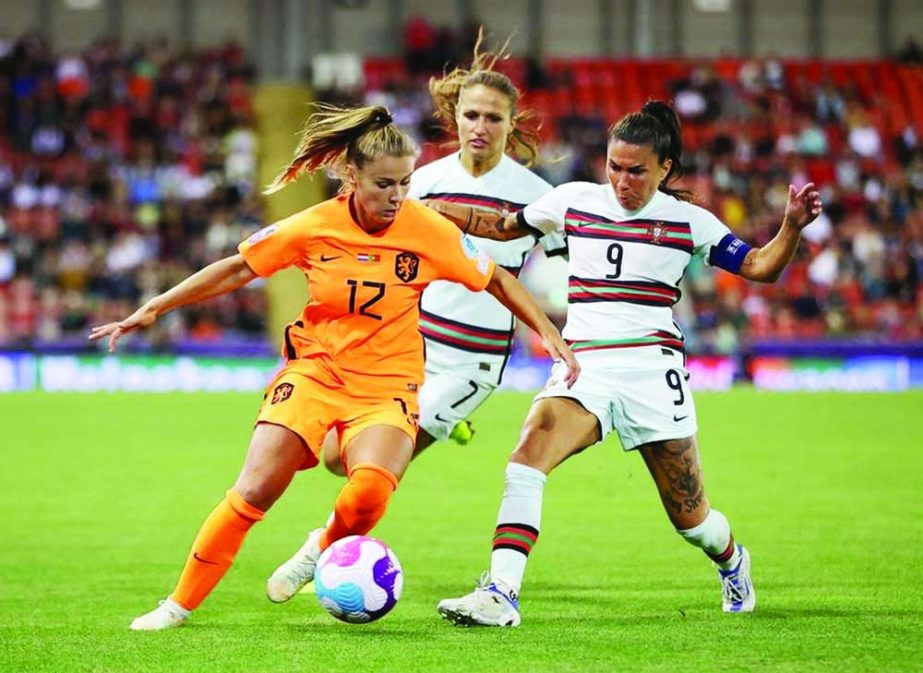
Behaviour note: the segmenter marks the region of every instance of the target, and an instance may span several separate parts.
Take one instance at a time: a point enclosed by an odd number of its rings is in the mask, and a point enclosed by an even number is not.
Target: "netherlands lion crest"
[[[418,256],[413,253],[407,252],[402,252],[397,255],[395,259],[395,273],[398,278],[406,283],[415,279],[418,274],[420,260]]]

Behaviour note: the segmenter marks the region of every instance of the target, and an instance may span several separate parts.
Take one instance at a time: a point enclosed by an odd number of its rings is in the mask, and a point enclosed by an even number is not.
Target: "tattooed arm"
[[[428,199],[421,202],[426,206],[444,216],[461,229],[464,233],[483,238],[504,241],[523,237],[534,233],[530,229],[522,225],[516,213],[510,213],[505,215],[456,203],[432,199]]]

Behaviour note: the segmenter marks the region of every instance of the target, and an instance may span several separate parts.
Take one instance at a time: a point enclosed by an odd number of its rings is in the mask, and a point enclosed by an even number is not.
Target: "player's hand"
[[[580,372],[580,366],[570,348],[563,340],[558,333],[543,337],[543,346],[552,358],[554,362],[559,362],[563,361],[567,367],[567,373],[564,380],[568,388],[571,388],[579,376]]]
[[[801,230],[819,216],[823,209],[822,201],[814,183],[808,183],[798,192],[793,185],[789,185],[787,202],[784,215],[785,221]]]
[[[118,341],[123,335],[136,330],[149,327],[156,321],[157,313],[154,309],[144,305],[129,317],[119,322],[114,322],[92,328],[88,337],[92,342],[109,336],[108,349],[109,353],[114,352]]]

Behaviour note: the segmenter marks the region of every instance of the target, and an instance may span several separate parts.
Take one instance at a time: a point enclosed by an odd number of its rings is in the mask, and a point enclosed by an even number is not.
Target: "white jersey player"
[[[472,234],[504,238],[532,234],[565,233],[569,246],[568,317],[563,333],[581,364],[582,376],[569,389],[557,364],[544,390],[536,397],[506,471],[506,484],[493,540],[490,577],[471,594],[439,603],[440,614],[459,625],[515,626],[521,622],[518,598],[529,553],[539,534],[543,490],[547,475],[562,461],[616,430],[625,450],[638,449],[652,475],[671,523],[683,538],[702,549],[718,566],[724,612],[750,612],[756,607],[748,551],[733,539],[727,518],[710,506],[704,490],[696,440],[697,423],[684,365],[683,335],[672,319],[672,306],[680,297],[679,282],[693,256],[754,281],[773,282],[793,257],[802,229],[821,212],[821,199],[811,183],[798,192],[791,186],[781,229],[763,248],[750,248],[708,211],[688,202],[688,194],[669,187],[680,171],[681,141],[679,122],[670,106],[654,101],[622,119],[609,132],[607,158],[608,184],[571,183],[561,186],[513,216],[503,217],[437,202],[431,204]]]
[[[435,282],[422,294],[420,328],[424,337],[426,352],[426,379],[420,391],[420,429],[436,440],[445,440],[459,422],[463,421],[496,389],[509,356],[513,337],[514,319],[508,310],[487,293],[473,293],[457,283]],[[457,152],[418,169],[412,176],[409,197],[420,199],[438,199],[504,214],[516,211],[550,191],[549,184],[506,155],[488,172],[476,177],[465,168],[463,155]],[[531,236],[508,241],[475,238],[479,248],[517,277],[535,243]],[[552,233],[539,239],[547,255],[563,254],[566,250],[563,235]]]

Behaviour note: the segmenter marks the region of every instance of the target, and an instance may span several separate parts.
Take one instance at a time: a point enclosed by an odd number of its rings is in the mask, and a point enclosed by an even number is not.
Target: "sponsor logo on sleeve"
[[[462,250],[467,257],[471,259],[477,259],[481,256],[481,252],[476,243],[463,233],[462,232],[461,237]]]
[[[254,245],[270,236],[276,232],[278,228],[277,225],[271,225],[261,229],[250,236],[247,240],[249,245]]]

